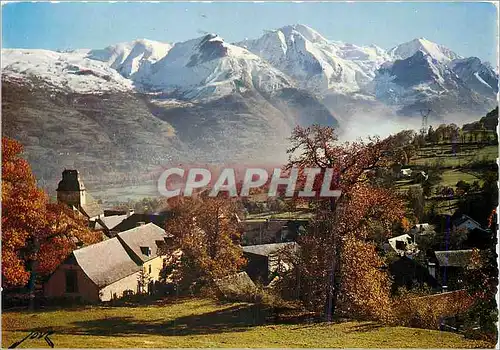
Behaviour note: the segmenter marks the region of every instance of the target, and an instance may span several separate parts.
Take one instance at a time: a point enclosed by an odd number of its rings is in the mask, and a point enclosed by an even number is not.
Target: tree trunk
[[[332,267],[329,273],[329,280],[327,286],[328,290],[327,297],[327,310],[326,314],[327,318],[327,322],[331,322],[335,313],[337,299],[338,287],[335,280],[338,280],[337,272],[339,264],[339,256],[337,246],[338,245],[337,240],[336,234],[332,227],[329,227],[333,235],[332,239],[333,247]],[[333,214],[335,210],[336,206],[336,198],[331,196],[330,201],[330,210]],[[331,225],[334,223],[330,223]]]
[[[34,311],[35,307],[36,287],[36,283],[37,275],[36,271],[38,266],[38,258],[37,256],[40,248],[40,244],[37,238],[33,236],[32,241],[32,257],[29,263],[30,279],[28,283],[29,299],[29,303],[28,307],[30,311]]]
[[[35,307],[36,285],[36,270],[38,263],[39,262],[35,259],[34,259],[30,261],[30,271],[31,269],[29,284],[28,283],[29,295],[29,311],[34,311]]]

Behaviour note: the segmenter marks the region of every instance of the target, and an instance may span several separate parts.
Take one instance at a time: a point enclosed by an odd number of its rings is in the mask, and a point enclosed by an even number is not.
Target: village
[[[168,256],[160,254],[160,247],[169,243],[169,236],[164,228],[169,216],[169,211],[150,214],[135,213],[133,209],[123,210],[103,210],[88,192],[77,170],[65,170],[57,189],[58,201],[65,203],[87,219],[90,227],[102,234],[103,241],[76,250],[42,285],[44,297],[67,297],[93,302],[114,300],[134,294],[155,293],[155,285],[159,284],[161,272],[167,262]],[[382,244],[385,254],[396,256],[388,267],[397,286],[414,287],[428,285],[437,293],[464,289],[462,275],[469,265],[474,248],[485,249],[492,243],[493,233],[466,214],[448,220],[448,226],[439,228],[449,235],[462,234],[465,238],[460,249],[432,250],[424,263],[416,261],[420,248],[418,243],[436,235],[436,224],[417,223],[406,233],[388,239]],[[261,219],[241,220],[236,213],[235,218],[243,227],[241,245],[248,263],[243,272],[255,283],[262,283],[268,287],[273,281],[273,277],[287,265],[279,262],[279,254],[283,249],[298,250],[297,236],[306,231],[308,219]],[[140,277],[147,274],[147,285],[140,285]],[[409,169],[401,169],[401,177],[408,176]]]
[[[228,309],[246,307],[231,316],[240,321],[227,327],[239,330],[238,322],[259,327],[271,325],[359,322],[373,321],[382,326],[436,331],[446,335],[439,339],[430,333],[427,341],[435,347],[451,340],[468,347],[492,340],[491,322],[495,317],[487,303],[496,287],[497,267],[492,265],[496,236],[497,170],[493,166],[495,153],[484,153],[497,148],[496,138],[490,132],[480,141],[462,142],[460,151],[451,156],[441,151],[450,147],[443,125],[438,140],[432,143],[432,129],[425,135],[405,131],[357,151],[368,152],[377,147],[378,156],[368,156],[347,164],[345,168],[358,167],[343,180],[349,187],[341,187],[353,197],[339,198],[349,204],[332,211],[332,199],[287,198],[283,189],[274,197],[268,197],[265,186],[252,192],[245,198],[207,197],[202,190],[192,198],[150,199],[106,208],[87,187],[78,169],[64,169],[56,190],[56,203],[48,205],[60,215],[53,225],[67,224],[66,228],[50,228],[56,234],[42,237],[50,245],[26,243],[28,249],[38,249],[39,260],[27,260],[25,286],[3,290],[4,320],[12,330],[3,332],[11,342],[25,330],[14,320],[26,317],[19,309],[26,308],[43,318],[54,309],[68,312],[64,322],[83,317],[98,317],[100,310],[117,310],[117,316],[103,316],[100,331],[113,332],[112,322],[108,324],[124,310],[133,318],[156,305],[161,308],[198,307],[205,302],[211,302],[206,321],[211,330]],[[296,139],[307,144],[310,138],[332,132],[327,128],[314,128]],[[178,328],[159,328],[154,322],[152,331],[162,336],[178,332]],[[77,321],[69,329],[54,319],[54,327],[64,333],[80,329]],[[55,237],[70,240],[58,253]],[[196,333],[199,325],[190,319],[184,326]],[[482,159],[470,158],[470,150],[487,154]],[[35,328],[44,333],[51,327],[41,325]],[[59,341],[66,345],[70,338],[60,336]],[[449,182],[447,172],[459,176]],[[456,157],[461,157],[462,166],[455,166]],[[91,334],[90,326],[83,326],[85,334]],[[363,180],[370,185],[350,185]],[[379,163],[386,157],[391,163]],[[135,334],[135,330],[121,332]]]

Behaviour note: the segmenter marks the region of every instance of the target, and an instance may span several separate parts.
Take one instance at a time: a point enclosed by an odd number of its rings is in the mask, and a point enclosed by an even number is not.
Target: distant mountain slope
[[[226,43],[221,37],[210,34],[203,37],[174,45],[167,55],[157,62],[153,67],[150,74],[143,74],[140,70],[135,81],[140,82],[150,90],[173,93],[177,96],[190,99],[213,99],[254,89],[258,91],[267,93],[284,88],[293,87],[293,83],[285,74],[271,66],[263,59],[240,47]]]
[[[27,82],[36,81],[49,88],[55,88],[80,93],[99,93],[113,91],[128,91],[132,89],[133,83],[107,64],[87,57],[89,50],[76,50],[68,52],[58,52],[46,50],[2,49],[2,75],[9,79],[25,80]]]
[[[457,59],[450,62],[450,66],[454,73],[472,90],[480,94],[494,98],[498,92],[498,75],[489,64],[481,62],[481,60],[475,57],[472,57],[464,59]]]
[[[495,131],[497,130],[498,122],[498,116],[499,118],[498,111],[498,105],[496,108],[486,114],[486,116],[482,117],[480,120],[473,123],[465,124],[463,127],[464,130],[481,130],[483,129]]]
[[[3,80],[2,85],[2,134],[18,139],[26,146],[26,153],[38,178],[50,184],[57,180],[63,168],[78,168],[89,182],[99,180],[100,184],[111,183],[127,184],[124,178],[134,181],[150,178],[151,174],[166,166],[182,164],[228,163],[235,162],[252,163],[285,161],[287,141],[295,124],[308,125],[315,123],[337,125],[336,119],[316,98],[306,92],[291,88],[265,95],[252,90],[242,94],[234,94],[215,100],[192,102],[172,99],[157,95],[115,91],[98,94],[86,94],[43,88],[36,79],[27,81]]]

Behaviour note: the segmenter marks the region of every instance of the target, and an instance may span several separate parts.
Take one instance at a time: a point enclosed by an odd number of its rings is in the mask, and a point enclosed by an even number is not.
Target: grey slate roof
[[[96,229],[100,229],[102,228],[110,230],[114,229],[120,223],[127,218],[127,215],[115,215],[111,216],[103,217],[98,220],[96,225]]]
[[[288,242],[284,243],[278,243],[258,245],[244,246],[242,248],[245,253],[255,254],[256,255],[269,256],[275,253],[279,250],[284,248],[287,249],[298,249],[299,245],[295,242]]]
[[[268,221],[242,221],[243,232],[244,230],[242,237],[246,244],[258,244],[260,243],[269,244],[280,240],[282,231],[287,225],[287,220],[270,220]]]
[[[133,261],[117,238],[113,238],[79,249],[75,250],[73,254],[79,265],[90,279],[99,287],[103,287],[111,284],[140,270],[140,267]]]
[[[418,233],[422,235],[424,235],[430,233],[435,233],[435,226],[428,223],[423,223],[421,224],[417,224],[411,228],[410,233],[410,234],[414,234]]]
[[[103,209],[102,209],[100,204],[89,194],[87,192],[86,204],[82,205],[81,204],[82,209],[86,215],[90,218],[95,217],[99,215],[103,215],[104,213]]]
[[[167,220],[172,216],[172,212],[164,212],[159,214],[143,214],[135,213],[126,218],[116,226],[113,229],[113,231],[122,232],[135,228],[139,222],[149,223],[153,223],[160,227],[164,227]]]
[[[472,262],[470,262],[472,255],[473,250],[451,250],[449,251],[435,251],[435,255],[438,261],[438,264],[442,267],[446,266],[449,267],[467,267]]]
[[[168,236],[165,231],[165,230],[152,223],[150,223],[119,233],[117,236],[133,253],[140,261],[145,262],[158,256],[158,247],[155,241],[164,241]],[[141,251],[141,247],[147,247],[151,248],[151,255],[146,255]]]
[[[475,220],[468,216],[464,214],[459,218],[455,220],[454,219],[453,225],[455,226],[459,226],[469,220],[478,227],[481,228],[481,225]]]

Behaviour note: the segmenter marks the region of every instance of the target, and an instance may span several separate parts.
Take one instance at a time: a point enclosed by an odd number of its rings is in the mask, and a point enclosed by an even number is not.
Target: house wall
[[[148,261],[143,264],[144,272],[148,274],[151,277],[152,281],[158,281],[160,276],[160,271],[162,270],[163,266],[163,259],[167,258],[165,256],[158,256]],[[149,267],[151,267],[151,273],[149,273]]]
[[[44,285],[44,295],[49,298],[54,297],[73,297],[75,298],[80,297],[88,301],[94,302],[99,301],[99,289],[84,272],[79,265],[61,264]],[[78,293],[66,293],[66,270],[77,270],[77,279]]]
[[[123,296],[123,292],[127,290],[132,290],[135,295],[138,291],[138,283],[139,271],[133,274],[119,280],[103,288],[99,291],[101,301],[108,301],[114,298],[119,298]]]

